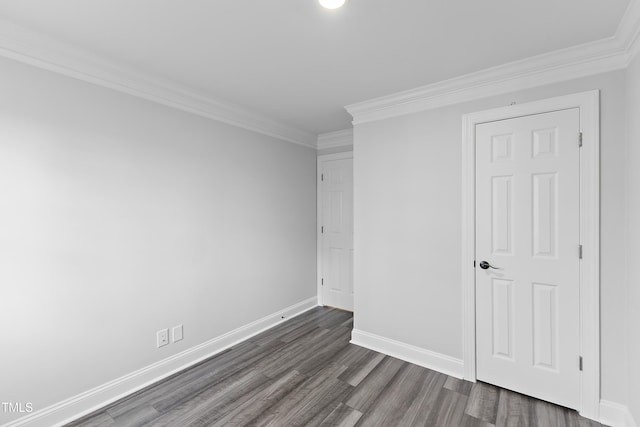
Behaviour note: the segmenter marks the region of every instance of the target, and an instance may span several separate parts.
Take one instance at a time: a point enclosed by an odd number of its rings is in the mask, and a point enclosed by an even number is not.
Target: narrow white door
[[[579,233],[580,229],[579,192],[579,148],[580,116],[577,108],[481,124],[476,127],[476,264],[477,378],[481,380],[570,408],[579,409],[580,383],[579,338],[580,334],[579,291]]]
[[[320,220],[322,229],[321,234],[322,243],[321,264],[322,304],[346,310],[353,311],[353,158],[321,161],[321,199],[322,207]]]

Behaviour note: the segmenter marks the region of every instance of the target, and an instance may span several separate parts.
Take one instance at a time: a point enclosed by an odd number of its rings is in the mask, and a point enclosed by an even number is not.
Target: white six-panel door
[[[579,109],[575,108],[476,125],[476,355],[478,379],[571,408],[579,408],[580,391],[579,340],[580,335],[579,254],[580,234],[579,166]],[[479,265],[484,260],[492,266],[484,269]]]
[[[353,159],[349,158],[321,161],[321,219],[321,281],[322,304],[346,310],[353,311]]]

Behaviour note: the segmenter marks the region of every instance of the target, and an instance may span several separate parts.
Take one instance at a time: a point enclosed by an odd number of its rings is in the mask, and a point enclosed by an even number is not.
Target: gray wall
[[[316,295],[315,184],[316,151],[236,128],[8,60],[0,59],[0,323],[2,330],[0,358],[0,401],[33,402],[34,411],[129,373]],[[183,323],[185,341],[156,349],[155,331]]]
[[[464,114],[507,105],[596,89],[601,89],[601,269],[602,397],[619,403],[626,401],[625,310],[626,304],[624,235],[625,131],[625,71],[620,71],[418,113],[355,126],[354,159],[355,205],[355,328],[456,358],[462,358],[461,233],[461,118]]]
[[[627,112],[628,124],[627,153],[627,228],[626,238],[627,252],[628,320],[627,324],[629,373],[628,378],[628,388],[629,406],[636,422],[640,422],[640,393],[637,388],[640,383],[640,367],[638,363],[640,359],[640,272],[638,265],[640,258],[640,56],[639,54],[627,72]]]

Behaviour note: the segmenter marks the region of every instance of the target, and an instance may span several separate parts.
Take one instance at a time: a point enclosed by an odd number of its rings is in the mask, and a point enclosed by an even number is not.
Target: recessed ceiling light
[[[343,6],[346,1],[347,0],[319,0],[319,3],[324,7],[328,9],[335,9],[340,7]]]

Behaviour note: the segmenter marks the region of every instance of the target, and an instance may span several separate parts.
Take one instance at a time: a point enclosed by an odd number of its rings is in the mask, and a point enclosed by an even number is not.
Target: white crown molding
[[[613,38],[561,50],[510,63],[410,90],[350,105],[344,108],[354,117],[354,125],[403,115],[460,103],[525,89],[606,72],[626,67],[627,59]]]
[[[195,94],[189,89],[168,81],[157,78],[109,61],[96,55],[50,38],[7,21],[0,19],[0,56],[15,60],[47,70],[105,87],[231,125],[293,143],[315,148],[317,137],[313,134],[278,122],[233,104]]]
[[[409,90],[345,106],[346,110],[352,115],[354,125],[470,101],[540,86],[626,68],[639,49],[640,17],[639,0],[631,0],[614,37],[555,51],[494,67],[477,72]]]
[[[627,65],[637,57],[640,52],[640,0],[631,0],[618,28],[615,38],[621,40],[625,47],[628,57]]]
[[[353,144],[353,128],[338,131],[320,134],[317,139],[317,148],[318,150],[322,149],[339,147],[352,146]]]

